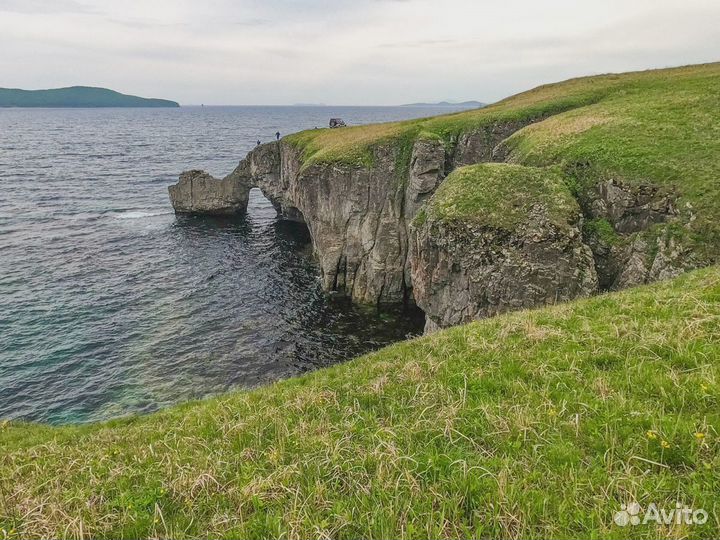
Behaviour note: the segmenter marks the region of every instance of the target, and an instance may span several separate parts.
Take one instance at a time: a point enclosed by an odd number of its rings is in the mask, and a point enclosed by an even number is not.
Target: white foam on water
[[[119,219],[139,219],[171,214],[174,212],[170,211],[124,211],[113,215],[114,218]]]

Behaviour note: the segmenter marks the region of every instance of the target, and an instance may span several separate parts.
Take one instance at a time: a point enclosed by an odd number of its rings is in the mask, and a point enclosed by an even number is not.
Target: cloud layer
[[[229,104],[290,104],[298,102],[319,102],[341,104],[387,104],[448,99],[492,101],[535,85],[580,75],[720,60],[719,3],[715,0],[610,0],[578,2],[574,0],[506,0],[498,3],[481,0],[277,0],[207,0],[203,3],[186,0],[123,0],[0,0],[0,86],[43,88],[80,84],[104,86],[131,93],[174,99],[184,103]]]

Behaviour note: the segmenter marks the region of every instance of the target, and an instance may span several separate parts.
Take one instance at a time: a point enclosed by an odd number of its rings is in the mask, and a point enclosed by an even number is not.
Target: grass
[[[600,78],[584,78],[541,87],[512,97],[484,108],[445,115],[404,121],[383,123],[337,129],[317,129],[304,131],[286,136],[284,140],[301,150],[305,166],[321,163],[342,163],[356,165],[372,165],[373,148],[378,144],[393,143],[403,140],[421,138],[441,140],[449,147],[462,134],[499,122],[519,121],[547,116],[596,102],[613,87],[619,85],[616,75]]]
[[[465,537],[541,538],[706,538],[720,535],[720,300],[720,267],[711,267],[667,282],[548,308],[505,315],[401,343],[347,363],[267,387],[167,409],[156,414],[91,425],[56,428],[6,422],[0,430],[0,538],[87,538],[200,537],[223,538],[442,538]],[[612,518],[623,502],[673,509],[677,501],[710,512],[706,525],[640,525],[630,530],[613,525]]]
[[[585,237],[594,237],[596,238],[608,246],[615,245],[619,240],[619,236],[612,226],[606,219],[600,218],[601,219],[586,220],[583,225]]]
[[[653,76],[634,80],[595,104],[561,114],[516,133],[509,141],[512,162],[535,166],[583,164],[590,167],[584,179],[592,184],[599,179],[618,178],[631,183],[651,183],[676,190],[680,196],[678,205],[686,222],[692,221],[691,228],[699,242],[717,247],[720,243],[720,230],[716,219],[720,209],[720,117],[720,65],[714,64],[677,71],[662,71]]]
[[[487,227],[512,231],[525,220],[531,207],[541,205],[546,209],[548,219],[559,227],[566,228],[577,219],[580,209],[567,184],[561,171],[548,168],[538,168],[496,163],[486,163],[457,169],[445,179],[425,208],[419,221],[430,219],[434,221],[473,223]]]

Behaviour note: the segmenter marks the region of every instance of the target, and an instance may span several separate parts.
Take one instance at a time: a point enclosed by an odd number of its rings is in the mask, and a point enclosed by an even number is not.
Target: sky
[[[297,0],[0,0],[0,87],[35,89],[78,85],[101,86],[136,95],[172,99],[184,104],[269,104],[321,103],[337,105],[391,105],[418,101],[471,100],[491,102],[538,85],[577,76],[720,61],[720,0],[707,0]]]

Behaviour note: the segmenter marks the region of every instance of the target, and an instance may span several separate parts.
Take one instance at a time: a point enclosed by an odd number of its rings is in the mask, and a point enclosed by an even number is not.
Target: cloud
[[[92,7],[73,0],[0,0],[0,12],[32,13],[41,14],[68,13],[91,13],[96,12]]]
[[[77,84],[108,86],[139,94],[163,96],[186,103],[236,103],[259,104],[310,102],[361,104],[387,104],[452,98],[491,101],[535,85],[585,74],[717,60],[720,38],[714,23],[720,19],[720,7],[715,0],[686,0],[680,5],[674,0],[589,0],[505,1],[447,0],[440,8],[435,0],[208,0],[202,3],[186,0],[125,0],[121,3],[108,0],[0,0],[0,67],[5,85],[19,87],[50,87]]]
[[[455,44],[459,43],[459,41],[455,39],[424,39],[422,40],[410,41],[378,44],[378,47],[383,48],[411,48],[431,46]],[[407,0],[376,0],[379,1],[409,1]]]

